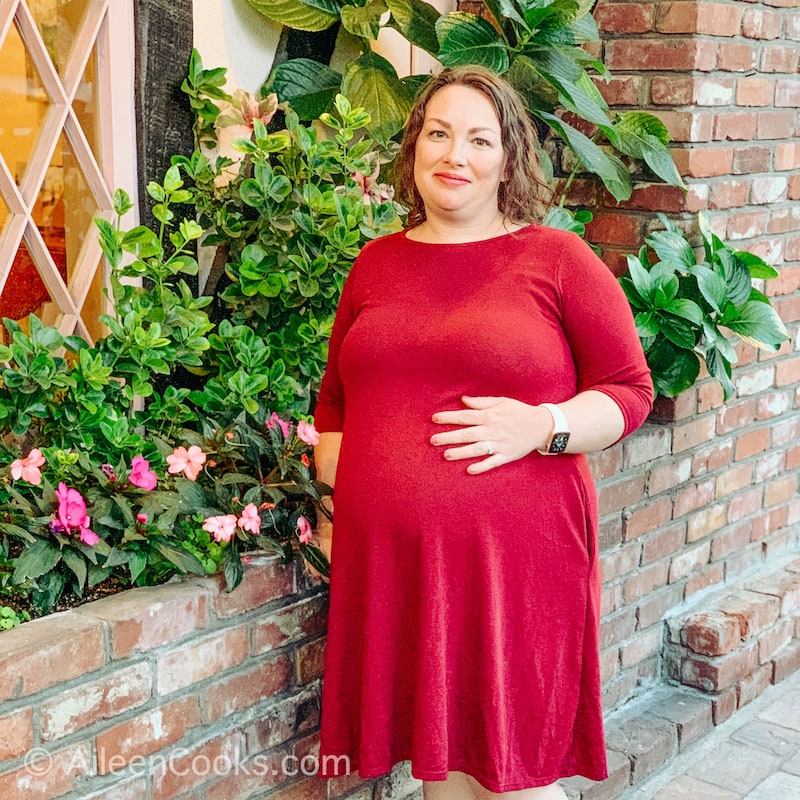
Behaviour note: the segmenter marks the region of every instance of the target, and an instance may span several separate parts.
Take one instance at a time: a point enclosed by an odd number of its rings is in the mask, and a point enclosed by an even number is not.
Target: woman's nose
[[[447,161],[454,164],[463,164],[466,160],[465,152],[466,152],[464,143],[454,138],[452,140],[445,156]]]

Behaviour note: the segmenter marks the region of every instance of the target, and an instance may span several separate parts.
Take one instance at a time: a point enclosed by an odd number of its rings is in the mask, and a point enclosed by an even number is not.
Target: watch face
[[[554,454],[563,453],[566,449],[570,436],[569,432],[558,432],[553,435],[549,448],[549,453]]]

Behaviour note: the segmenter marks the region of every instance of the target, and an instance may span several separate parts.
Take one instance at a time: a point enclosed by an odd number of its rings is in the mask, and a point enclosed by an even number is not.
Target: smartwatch
[[[540,406],[547,409],[553,418],[554,422],[554,426],[543,449],[538,450],[539,453],[545,455],[557,455],[565,452],[570,438],[570,430],[565,416],[558,406],[550,403],[542,403]]]

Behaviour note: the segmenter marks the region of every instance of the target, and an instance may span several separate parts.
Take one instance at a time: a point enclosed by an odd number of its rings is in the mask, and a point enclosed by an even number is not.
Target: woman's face
[[[449,85],[436,92],[428,101],[422,128],[416,142],[414,172],[415,183],[424,204],[427,218],[437,217],[474,224],[483,216],[492,221],[498,212],[498,188],[504,177],[506,157],[502,144],[500,123],[491,102],[483,93],[466,86]]]

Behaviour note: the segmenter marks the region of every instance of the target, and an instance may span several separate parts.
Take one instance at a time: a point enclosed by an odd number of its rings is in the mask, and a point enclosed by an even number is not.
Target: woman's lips
[[[453,185],[461,185],[469,183],[469,180],[465,177],[456,174],[446,173],[435,173],[435,177],[445,183]]]

